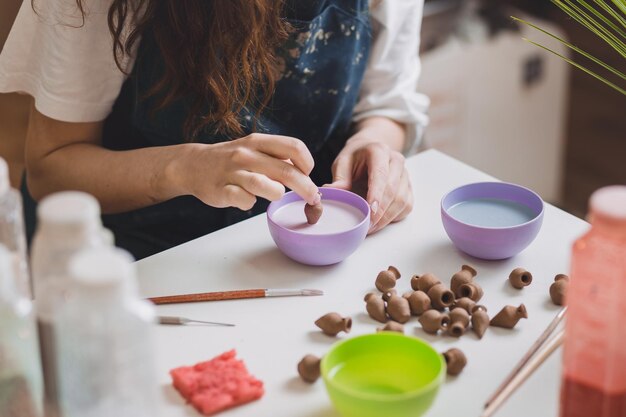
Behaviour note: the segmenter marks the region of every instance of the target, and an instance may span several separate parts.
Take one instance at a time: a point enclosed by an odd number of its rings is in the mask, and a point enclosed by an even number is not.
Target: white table
[[[157,354],[161,417],[198,416],[194,409],[186,404],[172,387],[168,371],[178,366],[195,364],[235,347],[253,375],[264,381],[266,392],[262,400],[222,413],[229,417],[336,417],[321,380],[312,385],[301,382],[296,371],[296,364],[307,352],[322,356],[336,340],[322,334],[312,322],[327,312],[336,311],[353,318],[353,331],[345,337],[374,332],[379,325],[366,315],[363,296],[372,289],[377,272],[393,264],[404,274],[397,286],[400,292],[408,289],[411,275],[432,271],[445,281],[465,262],[478,268],[478,279],[485,291],[483,301],[492,316],[506,304],[517,305],[522,302],[528,307],[529,319],[521,321],[514,330],[490,328],[481,341],[471,331],[459,339],[424,334],[414,317],[406,326],[407,334],[425,338],[441,351],[454,346],[465,351],[469,363],[460,377],[447,379],[427,417],[479,416],[484,401],[543,330],[559,309],[549,301],[548,289],[555,275],[568,271],[570,244],[587,229],[588,224],[548,204],[542,230],[531,246],[511,260],[492,262],[473,259],[456,250],[447,237],[440,221],[439,202],[445,192],[459,185],[493,178],[436,151],[427,151],[409,159],[407,163],[414,189],[415,208],[407,219],[367,238],[358,251],[337,266],[311,267],[297,264],[280,253],[270,237],[263,214],[138,262],[141,294],[146,297],[172,294],[252,288],[316,288],[325,291],[325,296],[256,299],[158,306],[158,314],[237,323],[235,328],[160,326],[157,332]],[[557,416],[560,372],[560,354],[552,357],[502,408],[498,416]],[[535,276],[532,285],[520,291],[511,288],[507,281],[508,273],[518,265],[527,268]]]

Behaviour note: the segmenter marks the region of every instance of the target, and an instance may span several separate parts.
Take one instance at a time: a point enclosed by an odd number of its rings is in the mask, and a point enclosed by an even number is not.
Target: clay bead
[[[427,310],[431,309],[431,301],[427,294],[422,291],[414,291],[409,293],[406,293],[402,296],[408,300],[411,311],[412,314],[418,316],[422,314]]]
[[[439,310],[442,310],[450,306],[454,303],[455,299],[454,293],[447,288],[441,283],[438,283],[430,288],[427,294],[431,301],[432,307]]]
[[[411,279],[411,287],[415,290],[422,291],[428,293],[429,289],[433,286],[441,282],[433,273],[427,273],[420,276],[414,275]]]
[[[411,312],[408,300],[400,296],[394,294],[389,297],[387,304],[387,312],[392,319],[400,323],[406,323],[410,318]]]
[[[458,292],[459,293],[455,295],[460,298],[467,297],[471,299],[477,303],[483,296],[484,292],[481,286],[475,282],[471,282],[473,283],[464,284],[459,287]]]
[[[447,365],[447,374],[453,376],[459,375],[467,364],[467,359],[463,352],[456,348],[452,348],[447,351],[443,353],[443,355]]]
[[[523,318],[528,318],[527,310],[524,304],[520,304],[518,307],[512,306],[506,306],[495,316],[491,319],[490,324],[492,326],[501,327],[510,329],[514,328],[518,321]]]
[[[307,219],[307,223],[312,225],[317,223],[321,217],[323,212],[323,207],[320,201],[320,203],[314,205],[306,204],[305,203],[304,212]]]
[[[474,331],[480,340],[483,336],[486,330],[489,325],[490,320],[487,311],[486,307],[480,305],[476,305],[472,310],[471,322],[473,331]]]
[[[556,305],[563,306],[565,303],[565,297],[570,280],[568,275],[563,274],[559,274],[555,276],[554,282],[550,287],[550,295],[552,302]]]
[[[336,336],[339,332],[344,331],[345,333],[349,333],[351,329],[352,323],[352,319],[349,317],[342,317],[339,313],[334,312],[324,315],[314,322],[324,333],[330,336]]]
[[[449,335],[456,337],[460,337],[466,330],[469,325],[470,319],[469,313],[462,308],[458,307],[452,310],[449,315],[450,319],[450,324],[447,330]]]
[[[470,314],[473,308],[476,304],[476,302],[470,298],[466,297],[462,297],[455,300],[455,302],[451,308],[455,308],[459,307],[465,309]]]
[[[468,265],[462,265],[461,270],[455,273],[452,277],[450,283],[450,288],[452,292],[456,294],[459,287],[464,284],[473,282],[474,278],[477,274],[476,270],[472,267]]]
[[[531,273],[523,268],[516,268],[509,274],[509,281],[512,286],[517,289],[521,289],[531,284],[533,278]]]
[[[393,321],[389,321],[385,326],[381,328],[377,328],[377,332],[386,331],[390,331],[394,332],[403,333],[404,335],[404,326],[401,324],[397,322]]]
[[[386,302],[388,302],[392,295],[397,295],[397,291],[394,289],[392,289],[382,294],[382,299]]]
[[[437,310],[431,309],[422,314],[418,320],[422,326],[423,329],[426,333],[435,334],[440,330],[445,330],[448,326],[450,322],[450,318],[446,315]]]
[[[387,322],[387,317],[385,308],[385,304],[381,296],[373,293],[368,293],[365,297],[366,305],[366,309],[370,317],[382,323]]]
[[[306,354],[308,355],[304,356],[297,366],[298,373],[303,380],[309,383],[314,383],[320,376],[320,365],[321,359],[311,354]]]

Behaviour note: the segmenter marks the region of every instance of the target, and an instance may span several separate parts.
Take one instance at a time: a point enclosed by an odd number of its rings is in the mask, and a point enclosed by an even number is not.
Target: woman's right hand
[[[315,204],[319,202],[318,188],[309,177],[315,161],[303,141],[290,137],[255,133],[242,138],[217,144],[189,144],[183,158],[173,165],[173,174],[184,194],[193,195],[208,205],[215,207],[235,207],[245,210],[251,209],[259,196],[271,201],[280,199],[288,186],[310,204]]]

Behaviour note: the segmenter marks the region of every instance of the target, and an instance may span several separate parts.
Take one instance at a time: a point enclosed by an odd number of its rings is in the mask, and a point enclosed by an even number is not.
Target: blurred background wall
[[[526,185],[540,193],[544,199],[580,216],[584,215],[588,198],[592,191],[606,184],[626,183],[626,98],[546,52],[523,41],[522,35],[547,44],[561,51],[565,51],[535,31],[511,24],[510,15],[524,17],[555,33],[567,37],[570,41],[624,71],[625,61],[594,36],[569,19],[547,0],[426,0],[422,30],[422,76],[419,89],[431,97],[431,124],[427,130],[423,146],[439,149],[501,179]],[[30,98],[14,94],[0,94],[0,155],[9,161],[14,184],[18,184],[23,168],[23,142]],[[1,0],[0,5],[0,50],[9,31],[21,0]]]

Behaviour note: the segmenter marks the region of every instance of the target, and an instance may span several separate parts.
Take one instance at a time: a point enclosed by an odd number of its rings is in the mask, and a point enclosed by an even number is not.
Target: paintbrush
[[[236,290],[230,291],[212,292],[166,296],[147,298],[156,305],[207,301],[216,301],[255,298],[274,297],[297,296],[316,296],[323,295],[323,291],[312,289],[250,289],[248,290]]]

